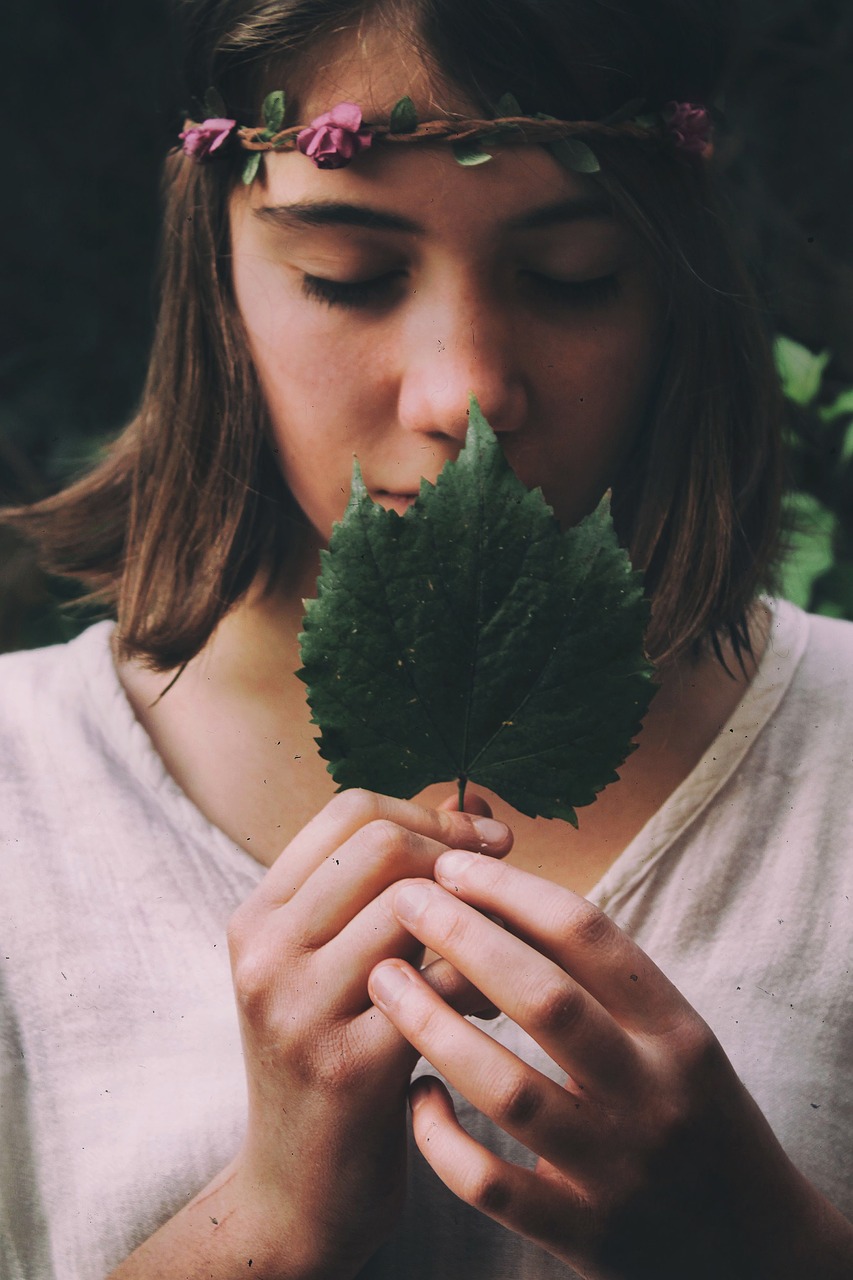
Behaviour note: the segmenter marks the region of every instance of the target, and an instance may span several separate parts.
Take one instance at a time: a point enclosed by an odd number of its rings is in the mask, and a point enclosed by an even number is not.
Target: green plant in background
[[[788,528],[787,553],[781,568],[780,594],[807,609],[831,616],[853,619],[853,387],[832,387],[825,375],[831,357],[828,351],[815,353],[786,336],[778,336],[775,342],[775,355],[782,386],[790,407],[788,436],[791,487],[785,501]]]

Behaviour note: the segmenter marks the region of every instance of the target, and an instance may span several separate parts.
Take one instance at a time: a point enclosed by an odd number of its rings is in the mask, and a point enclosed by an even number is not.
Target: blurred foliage
[[[782,335],[775,342],[776,363],[790,408],[788,443],[793,484],[787,500],[789,550],[782,570],[782,593],[799,605],[830,616],[853,618],[853,386],[826,392],[823,376],[831,358],[828,351],[816,353]]]
[[[152,328],[159,168],[183,117],[169,20],[170,0],[118,5],[108,0],[7,0],[4,9],[5,73],[0,85],[7,198],[0,209],[0,289],[0,503],[31,500],[52,491],[87,463],[102,440],[126,422],[139,395]],[[853,183],[853,7],[848,0],[741,0],[743,30],[723,108],[727,122],[715,155],[734,227],[766,300],[768,331],[791,336],[776,345],[781,371],[791,398],[791,513],[796,516],[783,586],[791,597],[821,611],[853,617],[852,391],[853,377],[853,261],[849,217]],[[44,580],[30,554],[0,530],[0,650],[69,636],[79,624],[61,613],[73,589]]]

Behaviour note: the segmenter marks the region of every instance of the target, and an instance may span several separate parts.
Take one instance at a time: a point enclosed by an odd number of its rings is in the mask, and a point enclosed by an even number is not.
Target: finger
[[[540,877],[461,851],[458,856],[443,855],[434,868],[435,880],[478,910],[498,915],[506,927],[567,972],[624,1027],[665,1031],[668,1025],[680,1023],[689,1007],[682,996],[650,959],[609,917],[587,900]]]
[[[258,905],[275,906],[289,901],[318,867],[364,827],[373,822],[388,822],[448,846],[500,854],[511,849],[512,837],[505,825],[491,820],[475,823],[476,815],[436,811],[405,801],[360,789],[351,789],[337,795],[300,831],[274,863],[259,887],[257,897]]]
[[[449,1008],[413,968],[402,961],[392,960],[379,964],[370,974],[369,989],[373,1001],[400,1033],[475,1107],[528,1148],[561,1168],[569,1158],[574,1162],[587,1156],[600,1140],[591,1116],[591,1105],[517,1058],[511,1051]]]
[[[465,812],[488,817],[492,817],[492,810],[485,798],[474,792],[466,790],[463,808]],[[438,808],[445,811],[459,811],[458,795],[454,794],[450,796],[441,803]]]
[[[334,993],[329,1007],[336,1017],[354,1017],[373,1005],[367,988],[369,973],[378,963],[391,958],[403,958],[419,969],[423,953],[422,945],[398,919],[391,908],[393,888],[366,905],[340,932],[315,953],[316,972],[325,989]],[[445,960],[438,958],[421,971],[425,980],[449,1006],[461,1013],[492,1017],[498,1012],[474,985]]]
[[[461,813],[439,815],[434,811],[423,811],[431,817],[423,824],[437,836],[423,833],[387,819],[379,819],[360,828],[317,867],[287,904],[281,904],[287,918],[287,928],[303,947],[314,950],[330,941],[372,901],[397,880],[413,876],[432,877],[436,858],[448,848],[445,838],[455,837],[463,848],[487,848],[498,857],[508,850],[511,840],[508,830],[502,823]]]
[[[421,943],[440,954],[536,1040],[559,1066],[569,1073],[574,1081],[599,1097],[604,1093],[620,1090],[637,1072],[638,1056],[632,1039],[595,998],[554,962],[468,904],[431,881],[405,881],[390,893],[393,912]]]
[[[485,995],[446,960],[440,957],[419,970],[424,980],[446,1004],[460,1014],[476,1016],[481,1019],[490,1020],[496,1017],[501,1011],[487,999]]]
[[[412,1083],[409,1091],[413,1133],[417,1146],[435,1173],[457,1197],[510,1229],[548,1248],[553,1248],[554,1224],[559,1222],[561,1235],[570,1238],[581,1234],[583,1219],[583,1203],[577,1192],[566,1179],[556,1183],[535,1172],[511,1164],[489,1151],[468,1134],[458,1122],[448,1091],[434,1077],[421,1077]]]

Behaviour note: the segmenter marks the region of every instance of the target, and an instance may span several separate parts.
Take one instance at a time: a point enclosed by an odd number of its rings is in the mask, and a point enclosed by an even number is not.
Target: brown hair
[[[259,574],[280,575],[303,518],[287,490],[268,442],[266,413],[233,298],[228,265],[228,198],[246,154],[236,152],[230,163],[196,165],[173,153],[166,162],[161,311],[139,412],[98,467],[63,492],[2,517],[37,542],[49,570],[77,579],[116,609],[123,653],[143,656],[155,669],[170,670],[190,660]],[[614,486],[614,514],[652,601],[648,650],[658,661],[725,634],[747,647],[746,613],[758,587],[768,585],[776,552],[780,497],[779,392],[760,312],[732,250],[704,163],[609,140],[595,145],[602,162],[601,180],[621,214],[644,236],[654,256],[668,306],[668,349],[644,427]],[[686,0],[637,0],[628,11],[590,0],[373,0],[184,0],[188,94],[198,102],[214,84],[237,119],[255,121],[266,89],[296,82],[300,68],[326,35],[370,18],[410,21],[426,60],[438,76],[488,111],[503,92],[512,92],[525,109],[569,119],[600,119],[636,97],[658,106],[670,100],[710,101],[731,36],[721,17],[724,8]]]

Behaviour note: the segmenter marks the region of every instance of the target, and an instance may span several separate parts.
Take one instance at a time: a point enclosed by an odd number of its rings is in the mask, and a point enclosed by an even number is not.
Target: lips
[[[370,495],[374,502],[382,506],[387,510],[392,510],[401,516],[413,504],[417,495],[415,492],[392,492],[380,489],[372,491]]]

